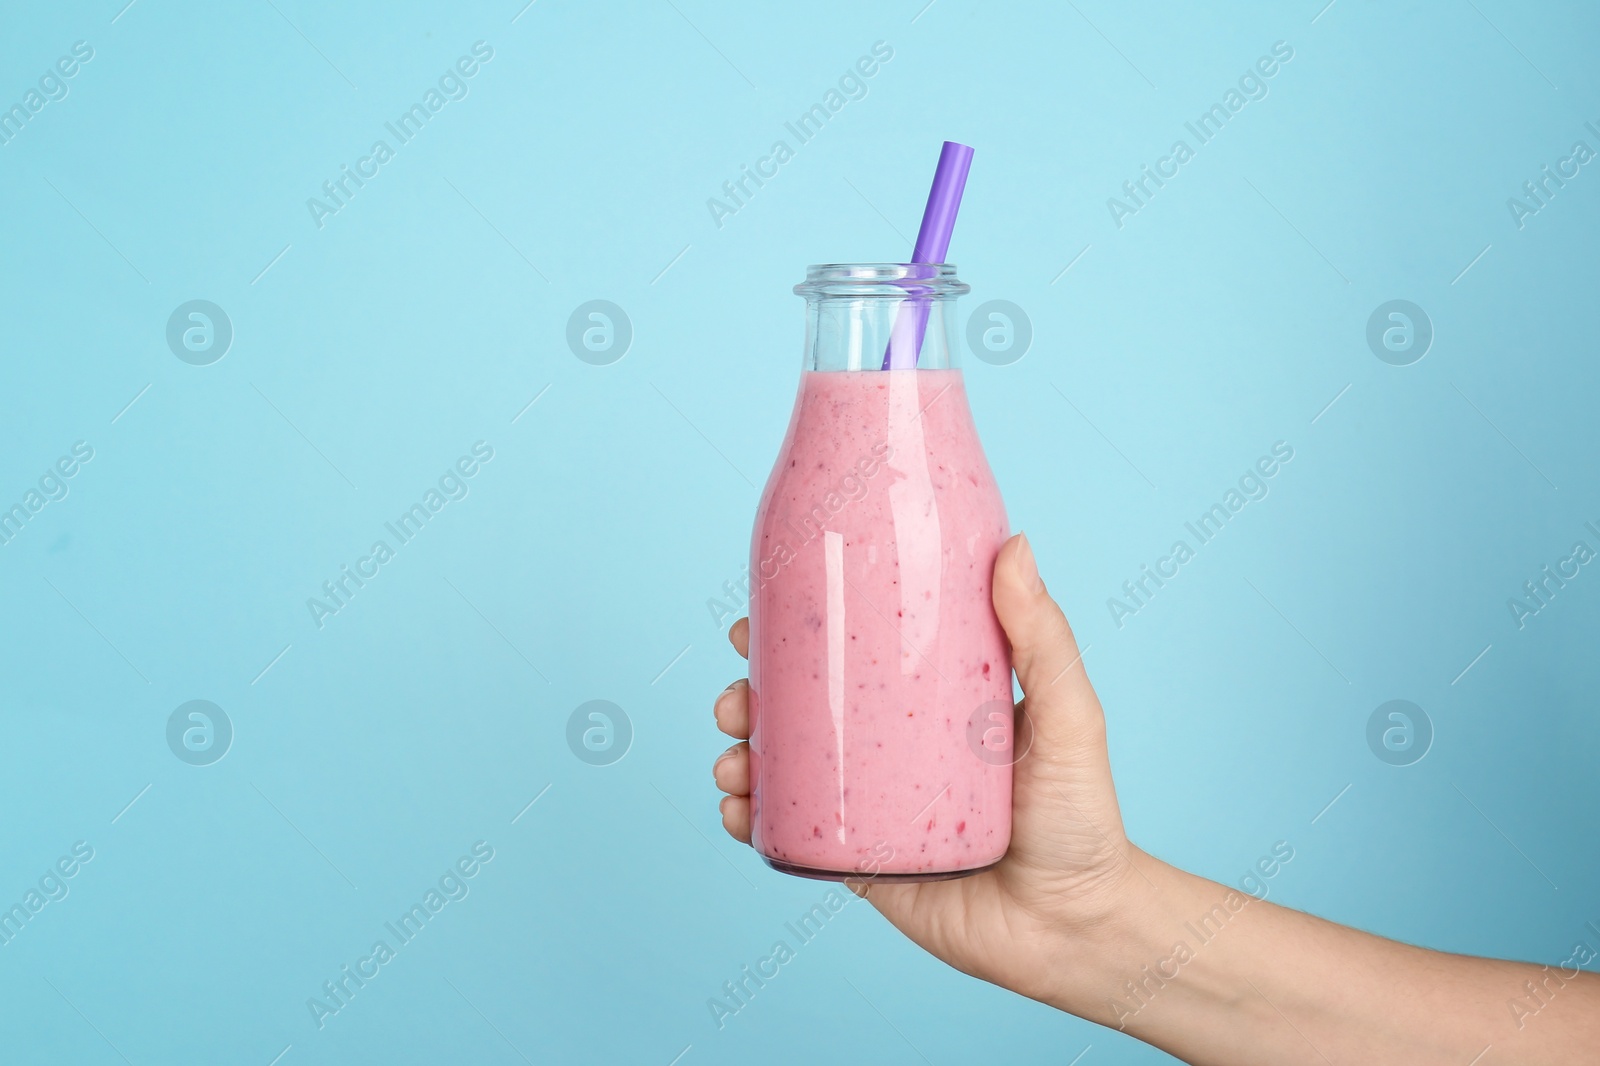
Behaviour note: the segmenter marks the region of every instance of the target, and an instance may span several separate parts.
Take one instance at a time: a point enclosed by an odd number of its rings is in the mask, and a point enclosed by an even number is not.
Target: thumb
[[[1104,743],[1104,716],[1084,669],[1082,656],[1067,618],[1045,588],[1026,534],[1017,534],[1003,545],[996,561],[992,593],[995,611],[1011,645],[1013,664],[1036,735],[1035,742],[1053,746]]]

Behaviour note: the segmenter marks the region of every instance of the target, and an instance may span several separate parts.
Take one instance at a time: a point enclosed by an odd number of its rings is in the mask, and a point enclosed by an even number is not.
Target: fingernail
[[[737,744],[731,746],[718,756],[714,763],[719,764],[733,755],[737,747]]]
[[[1017,557],[1017,566],[1025,587],[1035,594],[1042,593],[1045,587],[1037,567],[1036,561],[1026,534],[1020,534],[1020,542]]]

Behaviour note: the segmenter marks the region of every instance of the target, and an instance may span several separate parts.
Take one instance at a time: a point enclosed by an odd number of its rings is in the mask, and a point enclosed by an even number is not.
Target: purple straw
[[[944,262],[973,156],[973,148],[956,142],[944,141],[911,261],[915,264],[939,264]],[[912,297],[907,301],[911,306],[911,313],[906,315],[904,302],[897,314],[882,366],[884,370],[912,368],[918,361],[931,306],[926,298]]]

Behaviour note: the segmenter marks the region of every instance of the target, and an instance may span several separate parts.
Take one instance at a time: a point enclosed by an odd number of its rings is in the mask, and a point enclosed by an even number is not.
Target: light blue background
[[[0,103],[10,106],[79,39],[95,56],[0,152],[0,503],[9,508],[79,439],[96,455],[0,554],[4,753],[0,790],[0,902],[9,907],[78,839],[96,855],[0,954],[6,1062],[145,1063],[1034,1061],[1159,1062],[1160,1052],[954,973],[853,904],[719,1032],[705,1004],[823,894],[824,885],[776,875],[721,833],[708,763],[721,748],[709,701],[741,668],[706,607],[743,568],[757,489],[778,447],[798,374],[805,264],[904,257],[942,138],[978,149],[952,257],[973,287],[958,313],[1004,298],[1026,309],[1035,338],[1019,363],[966,362],[973,408],[1010,511],[1075,624],[1104,703],[1127,828],[1144,848],[1229,883],[1281,839],[1295,847],[1272,899],[1438,949],[1558,961],[1600,916],[1595,711],[1600,575],[1589,567],[1519,631],[1505,602],[1599,522],[1594,291],[1600,173],[1590,164],[1519,230],[1505,202],[1600,122],[1594,59],[1600,14],[1582,3],[1235,3],[1225,15],[1176,4],[719,5],[693,0],[622,5],[202,3],[9,5],[0,34]],[[1278,439],[1296,450],[1270,488],[1120,630],[1105,605]],[[469,488],[320,630],[305,603],[480,439],[496,450]],[[320,1031],[305,1005],[479,839],[496,858]],[[894,59],[736,215],[717,228],[705,204],[880,39]],[[480,39],[495,57],[320,230],[304,204]],[[1280,39],[1295,58],[1120,230],[1105,204]],[[591,298],[616,301],[634,324],[632,349],[608,367],[580,362],[564,341],[568,314]],[[1423,706],[1437,733],[1424,760],[1391,767],[1367,749],[1367,716],[1395,697]],[[221,762],[190,767],[166,747],[167,716],[190,698],[220,704],[237,732]],[[1381,363],[1364,341],[1372,309],[1400,297],[1424,307],[1437,336],[1414,366]],[[621,705],[636,731],[625,759],[590,767],[567,749],[566,718],[591,698]],[[182,363],[164,341],[168,315],[192,298],[222,305],[236,334],[219,363]]]

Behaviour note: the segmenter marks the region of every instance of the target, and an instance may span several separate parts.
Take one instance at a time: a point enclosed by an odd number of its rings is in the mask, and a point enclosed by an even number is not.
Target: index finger
[[[748,616],[737,620],[730,628],[728,636],[736,651],[743,657],[748,658],[749,630],[749,623]]]

